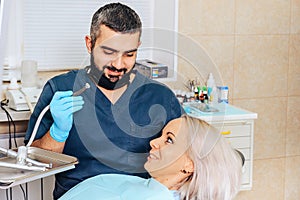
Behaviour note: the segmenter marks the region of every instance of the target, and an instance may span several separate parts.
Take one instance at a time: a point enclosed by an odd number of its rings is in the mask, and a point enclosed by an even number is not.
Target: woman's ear
[[[85,41],[88,52],[89,53],[93,52],[92,51],[92,42],[91,37],[87,35],[86,37],[85,35]]]
[[[186,172],[193,173],[194,171],[194,164],[192,160],[188,157],[186,159],[184,168]]]

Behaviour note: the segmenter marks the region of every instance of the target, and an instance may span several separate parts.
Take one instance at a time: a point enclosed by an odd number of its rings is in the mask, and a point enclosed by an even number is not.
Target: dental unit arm
[[[1,153],[6,155],[7,157],[16,158],[16,163],[12,163],[0,161],[0,167],[6,167],[10,168],[27,170],[38,171],[45,171],[52,168],[52,163],[43,163],[27,157],[27,151],[28,147],[30,147],[36,135],[37,131],[38,128],[42,119],[46,112],[50,109],[50,105],[47,105],[42,111],[39,116],[36,122],[30,138],[29,141],[26,146],[22,146],[18,147],[17,152],[11,149],[7,149],[0,147],[0,151]],[[73,93],[73,96],[77,96],[84,92],[86,89],[90,88],[90,86],[87,82],[84,87],[77,91]]]
[[[15,163],[9,163],[0,161],[0,166],[5,167],[20,169],[38,171],[46,171],[46,168],[52,168],[52,163],[46,164],[48,163],[43,163],[27,157],[27,147],[23,146],[19,146],[21,147],[18,147],[18,152],[15,151],[10,149],[7,149],[0,147],[0,151],[7,156],[12,158],[16,158],[17,162]]]
[[[27,145],[18,147],[18,151],[17,152],[11,149],[7,149],[0,147],[0,152],[1,152],[7,156],[7,157],[16,158],[16,163],[12,163],[0,161],[0,167],[5,167],[19,169],[37,171],[46,171],[47,168],[52,168],[52,163],[46,164],[48,163],[43,163],[27,157],[27,147],[28,147],[32,144],[41,120],[44,115],[48,110],[49,109],[49,105],[42,110],[42,111],[38,118],[33,131],[30,139]]]

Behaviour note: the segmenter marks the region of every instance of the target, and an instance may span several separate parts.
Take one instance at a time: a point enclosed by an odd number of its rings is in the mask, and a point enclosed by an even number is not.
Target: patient
[[[242,162],[240,156],[214,128],[201,120],[184,115],[180,118],[175,119],[171,121],[164,127],[162,136],[150,142],[151,150],[147,161],[144,166],[153,178],[145,179],[135,176],[116,174],[103,174],[87,179],[74,187],[61,197],[62,200],[69,199],[93,199],[156,200],[230,200],[236,195],[239,189],[240,185]]]

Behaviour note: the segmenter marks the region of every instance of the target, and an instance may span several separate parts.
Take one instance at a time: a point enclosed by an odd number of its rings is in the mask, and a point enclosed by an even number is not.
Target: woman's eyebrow
[[[171,135],[175,138],[176,138],[175,134],[174,134],[171,132],[167,132],[167,135]]]

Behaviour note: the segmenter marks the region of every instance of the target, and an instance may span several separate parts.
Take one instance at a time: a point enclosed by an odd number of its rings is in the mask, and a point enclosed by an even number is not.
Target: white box
[[[161,78],[167,78],[168,76],[168,67],[167,65],[155,62],[146,59],[144,60],[138,60],[136,63],[135,67],[139,72],[148,77],[152,79]]]

